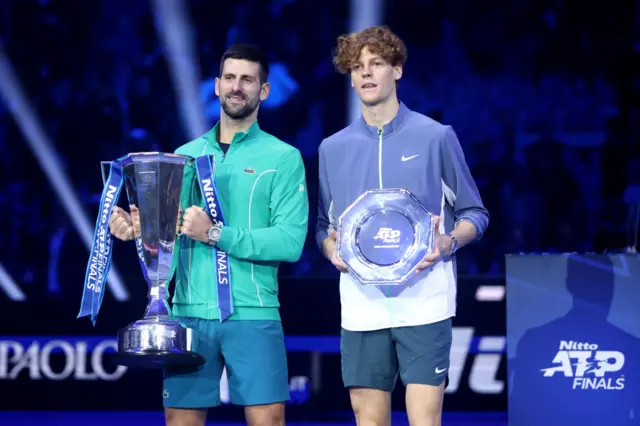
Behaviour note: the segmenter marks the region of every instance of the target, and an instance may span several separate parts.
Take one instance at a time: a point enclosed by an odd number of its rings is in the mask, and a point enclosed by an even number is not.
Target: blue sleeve
[[[329,236],[330,220],[330,211],[331,199],[328,180],[326,163],[321,143],[319,150],[319,184],[317,221],[315,231],[317,245],[322,251],[322,242]]]
[[[452,205],[456,223],[463,220],[473,223],[477,231],[477,239],[481,238],[488,226],[489,220],[489,213],[483,204],[477,187],[466,162],[463,150],[453,129],[448,125],[440,145],[443,179],[445,187],[445,197]]]

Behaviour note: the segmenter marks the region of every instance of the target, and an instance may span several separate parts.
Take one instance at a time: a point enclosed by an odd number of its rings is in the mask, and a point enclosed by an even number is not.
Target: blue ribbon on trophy
[[[119,160],[111,161],[109,175],[103,190],[100,203],[99,212],[92,242],[91,255],[87,267],[85,277],[80,311],[77,318],[90,315],[92,323],[95,326],[98,315],[104,296],[104,289],[111,263],[112,255],[112,238],[109,228],[109,224],[113,209],[119,198],[123,183],[123,173],[122,166]]]
[[[214,179],[214,158],[210,155],[205,155],[196,158],[196,168],[199,184],[204,202],[206,212],[208,213],[214,224],[218,224],[224,226],[225,220],[221,209]],[[234,311],[233,306],[231,286],[231,277],[229,271],[228,258],[227,253],[216,247],[212,247],[213,254],[219,312],[221,322],[228,318]]]

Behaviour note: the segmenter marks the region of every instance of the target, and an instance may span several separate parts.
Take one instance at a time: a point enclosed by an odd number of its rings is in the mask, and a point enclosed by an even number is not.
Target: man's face
[[[366,105],[372,106],[380,103],[388,99],[396,91],[396,82],[402,75],[402,68],[399,66],[393,67],[381,57],[370,52],[368,48],[364,46],[358,60],[351,69],[351,74],[352,84],[361,101]]]
[[[253,113],[261,102],[267,98],[269,93],[269,83],[260,84],[260,64],[240,59],[228,59],[224,62],[221,77],[216,78],[215,93],[219,97],[221,106],[226,115],[234,119],[244,119]]]

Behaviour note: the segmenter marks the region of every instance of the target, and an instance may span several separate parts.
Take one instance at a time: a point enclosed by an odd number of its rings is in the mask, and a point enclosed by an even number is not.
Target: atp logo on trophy
[[[374,238],[374,240],[380,240],[381,244],[376,245],[375,248],[379,248],[392,247],[397,248],[397,246],[400,242],[401,231],[390,228],[383,227],[378,230],[378,232]]]

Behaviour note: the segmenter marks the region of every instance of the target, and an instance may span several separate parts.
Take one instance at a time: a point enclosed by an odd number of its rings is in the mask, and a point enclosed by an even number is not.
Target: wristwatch
[[[211,246],[215,246],[219,240],[220,239],[221,229],[221,225],[216,223],[209,228],[207,232],[207,244]]]
[[[452,241],[448,256],[449,255],[450,256],[454,255],[458,248],[458,242],[454,236],[450,234],[447,235],[451,238]]]

